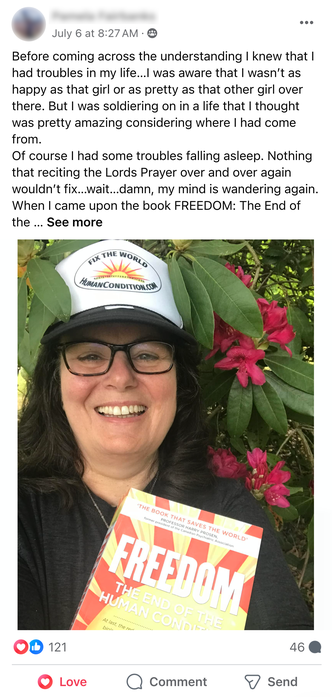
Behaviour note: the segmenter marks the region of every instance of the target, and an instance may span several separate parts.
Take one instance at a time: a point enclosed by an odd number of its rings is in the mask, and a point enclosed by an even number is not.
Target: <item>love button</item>
[[[38,684],[40,688],[44,689],[48,689],[52,686],[53,682],[53,680],[51,676],[47,674],[43,674],[39,676],[38,680]]]
[[[82,679],[76,678],[78,679],[73,679],[69,678],[67,679],[60,677],[60,686],[70,686],[68,687],[75,686],[80,686],[84,687],[88,684],[87,683],[86,679]]]

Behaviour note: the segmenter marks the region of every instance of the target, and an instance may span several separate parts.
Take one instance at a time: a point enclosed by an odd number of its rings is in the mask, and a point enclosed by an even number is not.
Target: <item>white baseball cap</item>
[[[151,324],[163,330],[172,337],[183,342],[196,343],[195,338],[183,329],[183,322],[175,304],[167,264],[149,252],[125,240],[105,240],[85,247],[71,254],[57,265],[56,269],[69,288],[72,302],[71,316],[68,323],[58,322],[49,327],[41,340],[42,344],[48,343],[67,331],[92,324],[115,321]]]

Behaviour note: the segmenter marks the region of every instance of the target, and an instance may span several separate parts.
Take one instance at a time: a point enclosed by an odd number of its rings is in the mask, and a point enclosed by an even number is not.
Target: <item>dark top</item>
[[[19,617],[18,626],[19,630],[69,629],[106,532],[106,526],[86,492],[69,510],[63,507],[57,493],[43,494],[31,492],[20,495],[19,512]],[[279,543],[262,509],[249,492],[235,479],[218,479],[213,489],[201,490],[181,497],[181,503],[263,527],[264,531],[248,615],[246,629],[312,629],[312,622],[309,613],[285,561]],[[115,509],[98,497],[93,496],[106,520],[110,523]],[[161,482],[154,487],[153,494],[170,498],[163,490]]]

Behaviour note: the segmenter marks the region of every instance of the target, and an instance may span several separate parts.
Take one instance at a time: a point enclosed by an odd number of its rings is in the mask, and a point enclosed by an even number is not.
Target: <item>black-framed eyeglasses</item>
[[[130,365],[135,372],[142,374],[162,374],[170,371],[173,367],[175,350],[173,345],[155,340],[144,340],[121,345],[113,344],[100,341],[90,341],[70,342],[59,345],[67,369],[74,375],[85,377],[102,375],[108,372],[112,364],[116,352],[121,351],[125,352]]]

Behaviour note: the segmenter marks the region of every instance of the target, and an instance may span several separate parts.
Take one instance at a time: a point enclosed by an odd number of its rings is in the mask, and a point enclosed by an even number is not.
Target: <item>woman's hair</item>
[[[45,345],[41,348],[34,374],[30,382],[21,415],[19,427],[19,473],[21,485],[31,487],[42,492],[58,491],[67,505],[71,504],[78,492],[83,491],[81,479],[84,471],[84,461],[62,406],[60,378],[60,362],[59,349],[55,343]],[[176,500],[181,496],[184,503],[186,498],[185,493],[198,487],[205,487],[213,483],[214,478],[207,466],[207,430],[202,416],[201,399],[197,368],[199,361],[199,353],[196,347],[178,344],[176,349],[177,393],[177,412],[173,423],[159,449],[159,464],[158,487],[162,484],[165,495]]]

